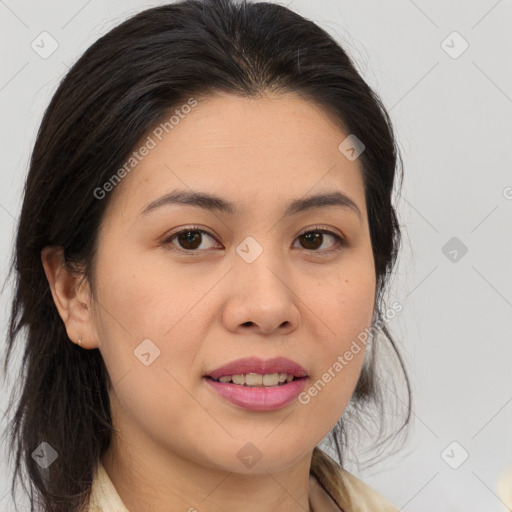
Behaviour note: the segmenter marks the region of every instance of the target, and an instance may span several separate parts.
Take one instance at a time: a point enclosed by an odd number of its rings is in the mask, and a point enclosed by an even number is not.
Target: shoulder
[[[399,509],[368,485],[358,478],[345,470],[342,470],[342,477],[344,481],[345,488],[348,492],[353,508],[353,512],[398,512]]]
[[[87,512],[129,512],[120,498],[105,468],[100,460],[99,460],[95,469],[94,474],[90,498],[87,510]]]
[[[344,469],[328,455],[316,446],[313,453],[311,471],[325,489],[345,512],[399,512],[399,509],[384,497],[357,477]]]
[[[511,467],[501,473],[497,482],[496,486],[496,490],[499,497],[504,504],[512,504],[512,467]],[[504,509],[508,511],[510,509],[506,508]]]

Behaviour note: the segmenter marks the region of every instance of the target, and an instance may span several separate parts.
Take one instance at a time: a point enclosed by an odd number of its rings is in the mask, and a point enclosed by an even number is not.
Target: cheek
[[[129,431],[133,439],[139,439],[143,431],[163,445],[172,446],[177,452],[187,435],[187,428],[180,426],[194,419],[196,431],[201,425],[208,425],[210,418],[205,410],[196,403],[191,383],[190,368],[194,368],[195,359],[200,349],[199,342],[205,336],[198,330],[202,327],[195,316],[203,311],[200,306],[193,308],[198,301],[197,288],[195,294],[187,287],[180,288],[176,281],[162,279],[154,269],[147,272],[140,268],[135,272],[130,272],[125,280],[112,276],[111,287],[105,286],[105,291],[110,289],[112,293],[104,295],[101,324],[102,347],[101,352],[113,385],[111,392],[112,407],[118,424]]]
[[[322,280],[316,288],[312,299],[316,316],[311,325],[315,326],[312,336],[315,341],[314,358],[318,361],[317,372],[310,385],[299,398],[299,402],[313,411],[311,417],[318,415],[322,423],[330,428],[337,422],[349,402],[358,380],[363,362],[373,314],[375,295],[375,278],[371,264],[349,266],[348,263],[335,277],[328,280]]]
[[[355,257],[343,262],[338,269],[329,270],[329,276],[322,275],[316,276],[317,284],[312,287],[305,286],[300,295],[306,298],[305,302],[311,307],[311,325],[315,326],[317,338],[322,345],[323,350],[318,355],[324,354],[332,356],[333,352],[341,350],[367,328],[371,325],[374,309],[376,281],[371,259],[366,263],[361,259]]]
[[[203,282],[188,286],[187,280],[153,265],[144,265],[144,259],[133,257],[126,251],[121,257],[114,259],[103,258],[103,267],[99,270],[98,311],[97,326],[101,353],[114,387],[115,394],[122,408],[134,418],[143,418],[155,420],[157,425],[161,422],[163,411],[170,421],[179,409],[185,409],[190,402],[190,397],[179,384],[188,389],[189,372],[185,369],[194,368],[194,359],[199,350],[198,341],[204,338],[201,323],[193,320],[199,311],[203,311],[199,304],[201,296],[207,293],[212,284]]]
[[[337,290],[332,292],[336,294],[339,310],[339,322],[337,326],[340,332],[349,333],[352,339],[372,323],[376,293],[376,279],[373,256],[369,242],[365,249],[354,252],[353,256],[340,274]]]
[[[164,257],[151,257],[135,250],[122,252],[120,247],[113,248],[107,253],[112,254],[120,253],[120,256],[103,258],[98,281],[100,285],[99,295],[102,313],[102,322],[107,331],[117,334],[112,341],[122,339],[124,344],[129,343],[133,348],[145,338],[149,338],[157,344],[165,344],[175,331],[182,329],[195,305],[207,294],[214,282],[214,277],[210,280],[206,277],[200,280],[194,277],[192,266],[183,270],[171,266]]]

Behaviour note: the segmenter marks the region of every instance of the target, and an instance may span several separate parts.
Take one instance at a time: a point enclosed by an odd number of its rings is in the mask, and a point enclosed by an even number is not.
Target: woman
[[[387,328],[382,296],[397,255],[401,235],[391,199],[399,157],[390,121],[376,94],[366,85],[341,47],[321,28],[280,5],[191,0],[146,10],[110,31],[87,50],[61,83],[44,116],[32,156],[15,248],[16,293],[13,305],[5,368],[22,326],[27,328],[22,378],[23,388],[10,428],[12,449],[16,451],[16,477],[24,463],[30,479],[31,504],[41,503],[44,511],[217,511],[222,510],[389,511],[397,508],[342,467],[350,421],[362,430],[383,419],[383,399],[379,383],[377,357],[387,340],[406,379],[409,402],[401,432],[410,419],[410,388],[402,361]],[[335,461],[317,446],[328,435],[333,437],[339,461]],[[378,444],[387,441],[379,430]]]

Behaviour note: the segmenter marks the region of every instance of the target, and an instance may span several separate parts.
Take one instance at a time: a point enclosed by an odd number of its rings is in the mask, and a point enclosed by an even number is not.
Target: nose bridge
[[[280,292],[286,291],[285,280],[286,272],[284,266],[283,256],[281,250],[282,248],[276,240],[269,236],[258,238],[247,236],[236,248],[235,271],[235,279],[239,279],[252,289],[250,295],[262,292],[267,295],[265,299],[268,300],[275,298]]]

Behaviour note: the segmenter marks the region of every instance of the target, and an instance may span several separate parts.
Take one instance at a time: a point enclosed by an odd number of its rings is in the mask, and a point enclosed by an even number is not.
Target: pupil
[[[184,239],[185,241],[185,245],[189,245],[192,244],[192,247],[185,247],[189,249],[193,249],[197,248],[197,246],[195,247],[193,246],[194,244],[193,240],[189,240],[196,238],[196,242],[200,237],[200,234],[196,231],[188,231],[180,235],[180,241]]]
[[[313,242],[314,246],[315,245],[315,249],[319,247],[319,245],[314,243],[316,241],[317,243],[322,235],[322,233],[309,232],[301,236],[305,239],[307,243]]]

